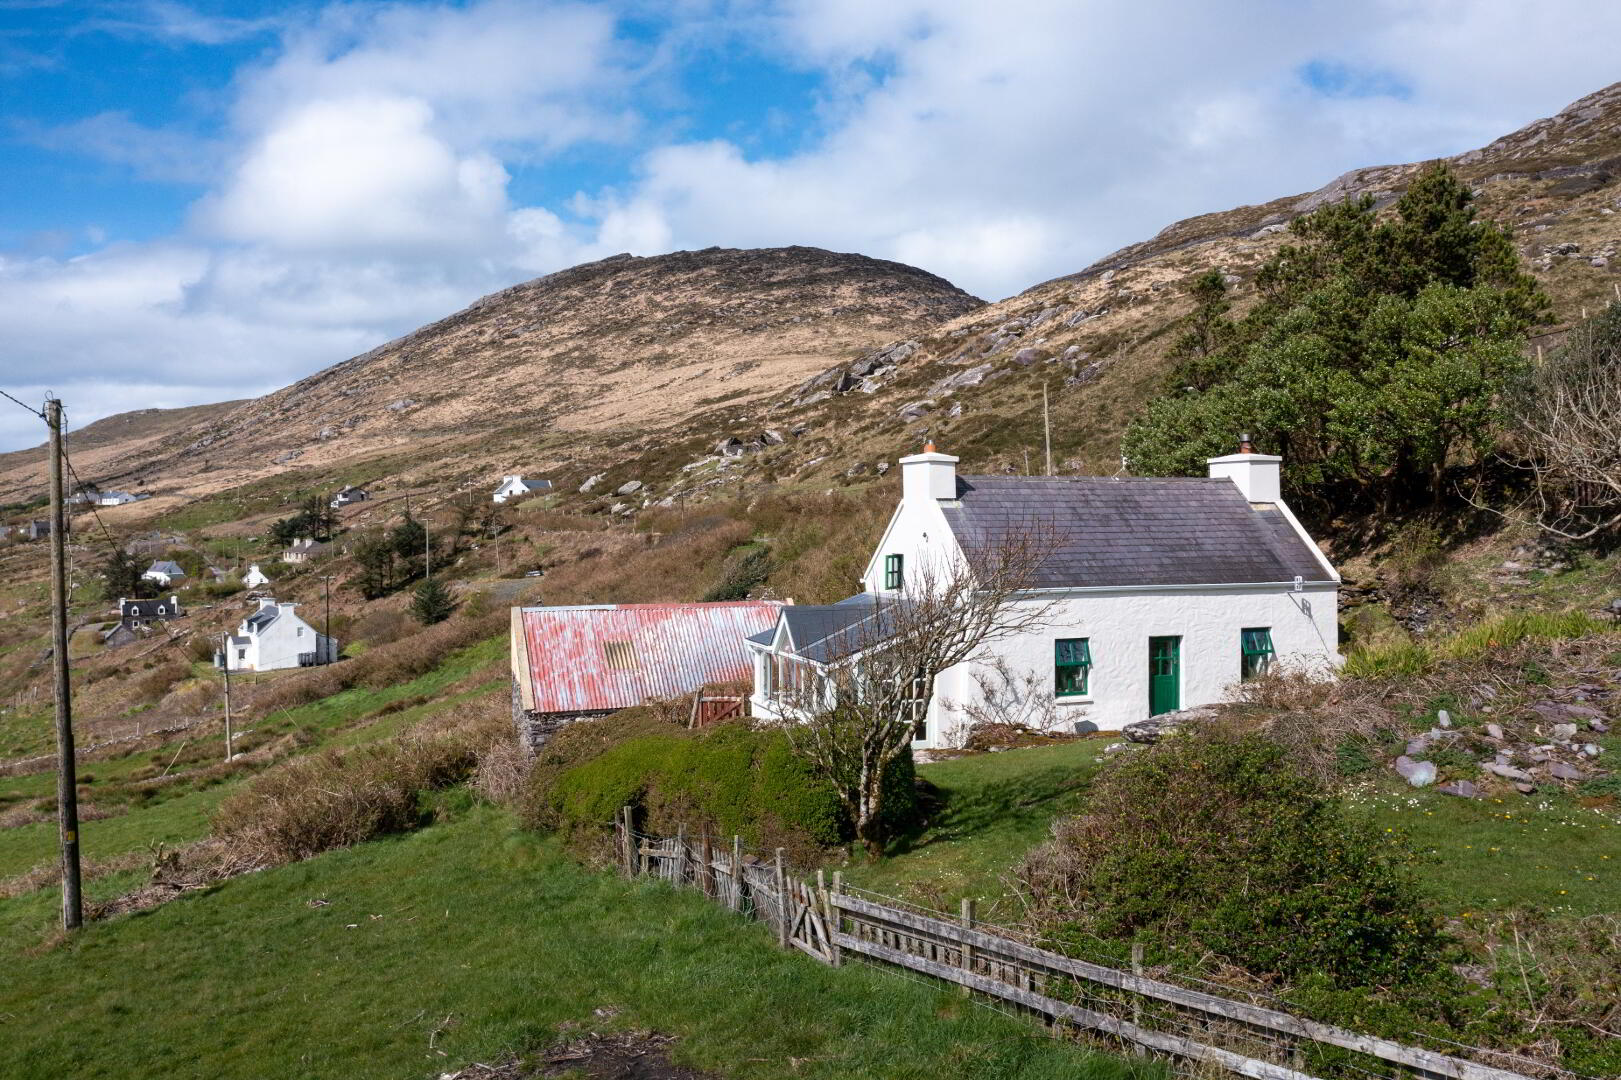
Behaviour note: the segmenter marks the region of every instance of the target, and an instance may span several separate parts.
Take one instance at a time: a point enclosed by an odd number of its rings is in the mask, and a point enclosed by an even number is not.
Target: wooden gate
[[[837,962],[835,947],[830,931],[829,913],[820,896],[802,880],[791,876],[785,879],[786,936],[788,943],[825,963],[833,964]]]

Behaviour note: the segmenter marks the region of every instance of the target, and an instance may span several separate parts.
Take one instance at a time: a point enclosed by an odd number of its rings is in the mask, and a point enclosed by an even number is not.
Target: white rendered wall
[[[1278,664],[1329,676],[1339,664],[1336,590],[1331,586],[1308,587],[1299,593],[1284,585],[1262,589],[1243,586],[1205,586],[1197,590],[1105,591],[1072,594],[1056,603],[1047,631],[991,645],[984,660],[961,665],[942,675],[931,713],[929,746],[953,745],[965,734],[961,707],[981,700],[977,674],[991,670],[990,658],[1000,656],[1014,673],[1033,672],[1040,677],[1036,685],[1051,697],[1060,729],[1071,729],[1074,721],[1087,720],[1108,731],[1149,717],[1149,638],[1180,636],[1180,707],[1185,708],[1227,700],[1240,678],[1241,629],[1269,627]],[[1053,691],[1054,641],[1061,638],[1089,638],[1092,665],[1087,695],[1059,698]]]

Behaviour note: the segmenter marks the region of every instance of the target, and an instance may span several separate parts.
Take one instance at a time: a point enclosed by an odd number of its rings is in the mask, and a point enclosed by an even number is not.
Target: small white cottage
[[[165,587],[186,576],[184,569],[175,562],[168,560],[157,560],[142,575],[143,579],[148,580]]]
[[[536,491],[550,490],[551,485],[549,481],[541,480],[533,484],[527,483],[523,475],[506,475],[492,496],[492,500],[497,505]]]
[[[226,637],[225,645],[215,658],[215,665],[229,671],[264,671],[332,663],[338,658],[337,641],[317,632],[295,613],[296,604],[279,602],[272,598],[258,600],[258,609],[242,621],[237,632]]]
[[[260,588],[272,582],[261,570],[258,564],[252,564],[242,578],[243,585],[249,588]]]
[[[842,660],[840,641],[871,640],[886,600],[901,601],[926,566],[940,576],[954,572],[1039,521],[1050,530],[1052,550],[1023,602],[1052,605],[1045,628],[987,646],[978,657],[938,675],[918,725],[917,747],[951,746],[965,736],[970,712],[985,712],[989,686],[1008,671],[1051,697],[1040,704],[1058,727],[1112,730],[1153,715],[1225,700],[1237,684],[1277,663],[1328,674],[1341,662],[1337,646],[1337,574],[1280,497],[1280,457],[1255,453],[1246,440],[1238,453],[1210,460],[1205,478],[1127,478],[957,475],[958,459],[934,450],[901,459],[902,498],[862,577],[863,592],[835,605],[784,607],[773,630],[748,640],[755,657],[754,715],[771,718],[788,714],[788,697],[777,688]]]

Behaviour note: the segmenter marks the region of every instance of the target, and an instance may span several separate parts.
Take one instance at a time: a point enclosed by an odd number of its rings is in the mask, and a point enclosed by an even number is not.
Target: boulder
[[[1459,780],[1437,785],[1436,790],[1441,793],[1464,798],[1481,798],[1481,792],[1477,785],[1467,780]]]
[[[1536,784],[1529,782],[1517,782],[1514,786],[1516,791],[1524,795],[1531,795],[1536,793],[1537,789]]]
[[[1452,720],[1449,712],[1445,709],[1440,709],[1437,714],[1437,725],[1443,729],[1449,729],[1452,725]]]
[[[1502,740],[1504,737],[1503,729],[1496,723],[1489,723],[1485,725],[1485,732],[1488,737],[1494,740]]]
[[[1532,778],[1528,772],[1517,768],[1496,762],[1490,762],[1481,766],[1484,770],[1502,778],[1524,782],[1529,782]]]
[[[1548,774],[1555,779],[1567,781],[1579,781],[1586,778],[1586,774],[1581,770],[1558,760],[1548,766]]]
[[[936,403],[933,399],[923,399],[905,404],[897,411],[897,415],[904,421],[912,421],[923,418],[934,408]]]
[[[1013,362],[1022,366],[1028,366],[1038,363],[1043,359],[1041,350],[1028,347],[1018,350],[1012,357]]]
[[[1123,726],[1122,733],[1128,741],[1140,743],[1152,743],[1187,726],[1210,722],[1218,717],[1220,711],[1210,706],[1201,706],[1167,713]]]
[[[605,474],[598,473],[591,476],[579,487],[578,491],[582,494],[588,494],[599,484],[604,480]]]
[[[637,480],[631,480],[622,485],[615,490],[615,494],[621,496],[633,494],[641,490],[644,486],[642,482]]]
[[[1436,766],[1432,762],[1416,761],[1404,755],[1397,758],[1394,767],[1396,772],[1404,778],[1413,787],[1424,787],[1434,783],[1437,778]]]
[[[1588,725],[1590,729],[1601,734],[1609,732],[1609,726],[1607,722],[1597,718],[1589,720]]]

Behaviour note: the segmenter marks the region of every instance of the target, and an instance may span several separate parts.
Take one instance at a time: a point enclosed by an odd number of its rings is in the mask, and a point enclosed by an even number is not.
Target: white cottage
[[[258,588],[270,584],[271,580],[263,573],[257,563],[250,565],[242,580],[243,585],[249,588]]]
[[[939,674],[918,727],[917,747],[952,746],[965,735],[970,711],[984,710],[988,690],[1005,670],[1052,696],[1036,703],[1064,729],[1086,722],[1111,731],[1149,716],[1224,700],[1239,682],[1277,662],[1328,674],[1341,662],[1337,646],[1337,574],[1280,497],[1280,457],[1255,453],[1246,440],[1238,453],[1210,460],[1208,478],[957,476],[957,459],[933,449],[901,460],[902,498],[862,577],[863,592],[834,605],[784,607],[775,629],[748,640],[755,657],[754,715],[772,718],[788,711],[776,685],[785,675],[838,662],[840,641],[868,640],[886,600],[900,600],[926,567],[944,575],[1041,524],[1055,546],[1022,603],[1052,605],[1045,629],[994,643],[975,659]]]
[[[506,475],[492,496],[492,501],[498,504],[535,492],[550,491],[552,484],[547,480],[538,480],[532,483],[526,482],[524,475]]]
[[[142,575],[143,579],[148,580],[165,587],[186,576],[184,569],[175,562],[170,560],[157,560]]]
[[[228,635],[224,648],[215,656],[216,665],[230,671],[263,671],[331,663],[337,659],[337,641],[317,632],[295,613],[296,604],[279,602],[272,598],[258,600],[258,609],[242,621],[236,634]]]

